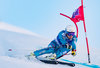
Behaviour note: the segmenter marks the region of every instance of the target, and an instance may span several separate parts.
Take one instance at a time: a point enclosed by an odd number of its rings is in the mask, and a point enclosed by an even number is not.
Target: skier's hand
[[[72,51],[71,55],[72,54],[74,56],[76,56],[76,51]]]
[[[72,45],[66,44],[66,48],[68,49],[72,49]]]

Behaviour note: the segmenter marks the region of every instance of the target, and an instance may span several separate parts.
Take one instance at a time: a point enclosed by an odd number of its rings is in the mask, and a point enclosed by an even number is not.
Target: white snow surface
[[[26,55],[30,54],[31,51],[32,53],[32,51],[46,47],[50,42],[50,40],[48,39],[46,39],[35,33],[30,32],[30,31],[19,28],[8,24],[2,23],[0,23],[0,68],[72,68],[72,67],[66,65],[62,65],[58,64],[59,65],[46,64],[41,62],[34,58],[32,61],[27,60],[25,56]],[[67,55],[59,59],[61,61],[68,62],[72,62],[76,64],[76,66],[74,68],[100,68],[100,55],[99,50],[100,52],[99,48],[90,47],[90,53],[91,63],[88,63],[87,58],[87,51],[86,46],[81,45],[77,44],[77,55],[74,57],[70,55]]]

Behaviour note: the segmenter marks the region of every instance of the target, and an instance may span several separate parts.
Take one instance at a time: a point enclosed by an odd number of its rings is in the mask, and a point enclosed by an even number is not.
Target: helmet
[[[75,28],[71,25],[68,25],[65,29],[65,30],[67,33],[70,32],[75,32]]]

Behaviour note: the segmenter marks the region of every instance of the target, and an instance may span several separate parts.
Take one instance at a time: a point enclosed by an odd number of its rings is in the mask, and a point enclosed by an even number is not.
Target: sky
[[[65,29],[66,26],[70,24],[73,25],[74,25],[73,22],[66,18],[60,15],[59,13],[63,13],[69,16],[72,16],[72,14],[75,10],[76,9],[81,5],[81,0],[0,0],[0,22],[6,22],[4,23],[10,24],[27,29],[31,31],[46,37],[52,39],[54,39],[61,30]],[[99,45],[100,39],[99,41],[100,36],[99,36],[100,31],[99,28],[100,30],[99,24],[100,26],[99,20],[100,12],[99,3],[100,5],[100,0],[84,0],[84,10],[86,26],[88,39],[89,41],[89,45],[92,46],[96,46],[100,47]],[[77,23],[77,24],[79,28],[79,39],[85,46],[85,36],[82,22]],[[83,39],[83,40],[81,39],[82,37]]]

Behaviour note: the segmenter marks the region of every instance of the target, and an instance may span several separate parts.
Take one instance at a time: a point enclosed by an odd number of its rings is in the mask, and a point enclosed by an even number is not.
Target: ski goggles
[[[75,32],[68,32],[67,35],[70,36],[74,36],[75,34]]]

